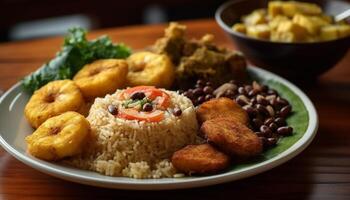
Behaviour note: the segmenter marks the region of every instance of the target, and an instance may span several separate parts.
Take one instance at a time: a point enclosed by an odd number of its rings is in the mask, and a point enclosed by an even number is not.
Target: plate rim
[[[88,177],[84,175],[77,174],[46,165],[36,160],[29,155],[22,154],[3,139],[1,131],[0,134],[0,144],[7,152],[26,165],[46,174],[62,179],[78,183],[101,187],[118,189],[141,190],[154,190],[179,189],[199,187],[213,185],[237,180],[253,176],[271,169],[284,163],[293,158],[300,153],[311,143],[317,132],[318,128],[318,114],[312,102],[305,93],[292,83],[280,76],[266,70],[250,65],[247,69],[263,75],[266,75],[272,79],[283,84],[292,90],[301,100],[304,104],[309,115],[309,123],[305,132],[301,138],[290,147],[281,153],[269,159],[251,166],[240,169],[219,174],[185,179],[177,178],[147,179],[132,179],[132,181],[127,178],[115,177],[111,180],[97,177]],[[0,101],[0,106],[9,94],[20,87],[20,82],[18,82],[14,85],[1,96]]]

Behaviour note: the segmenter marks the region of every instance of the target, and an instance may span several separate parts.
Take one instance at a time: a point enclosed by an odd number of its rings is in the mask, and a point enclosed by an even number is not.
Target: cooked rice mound
[[[115,94],[106,96],[105,98],[97,98],[91,108],[87,118],[91,125],[93,136],[86,152],[80,158],[72,158],[69,163],[80,168],[92,170],[110,176],[122,176],[136,178],[151,178],[176,177],[180,175],[172,165],[169,159],[174,152],[189,144],[196,143],[198,127],[196,117],[194,106],[188,98],[171,91],[165,91],[171,96],[171,105],[165,113],[165,118],[159,122],[148,122],[133,120],[127,120],[116,117],[109,113],[107,108],[109,104],[117,106],[122,102],[118,100],[118,95],[124,90],[118,90]],[[176,106],[182,109],[182,114],[178,117],[173,115],[170,109]]]

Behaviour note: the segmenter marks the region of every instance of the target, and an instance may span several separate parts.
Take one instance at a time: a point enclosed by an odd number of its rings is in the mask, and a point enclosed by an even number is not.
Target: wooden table
[[[301,86],[314,103],[318,111],[320,122],[318,134],[310,146],[301,154],[285,164],[274,169],[256,176],[242,180],[214,186],[194,189],[171,191],[129,191],[105,189],[76,184],[58,179],[39,172],[21,163],[0,148],[0,199],[131,199],[135,198],[174,199],[206,199],[210,198],[225,199],[255,198],[260,199],[350,199],[350,65],[350,51],[340,64],[323,75],[317,83],[307,87]],[[38,67],[44,62],[50,59],[59,49],[62,42],[62,37],[44,39],[0,44],[0,89],[6,90],[24,76]],[[94,31],[88,36],[95,37],[102,34],[108,34],[116,42],[122,41],[135,49],[139,49],[151,44],[163,34],[164,25],[157,25],[153,26],[138,26]],[[201,20],[185,22],[188,26],[188,37],[199,37],[203,34],[209,32],[215,34],[217,43],[234,49],[233,44],[213,20]]]

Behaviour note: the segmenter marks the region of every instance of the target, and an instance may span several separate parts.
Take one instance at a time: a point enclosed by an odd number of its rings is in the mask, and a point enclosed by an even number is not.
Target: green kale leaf
[[[22,79],[22,85],[25,91],[32,93],[49,82],[55,80],[70,79],[85,65],[97,59],[118,58],[126,58],[131,54],[131,50],[123,44],[113,44],[110,38],[106,36],[103,36],[94,40],[90,41],[86,39],[86,31],[81,28],[71,28],[64,40],[63,48],[57,53],[55,58],[46,63],[36,71]]]

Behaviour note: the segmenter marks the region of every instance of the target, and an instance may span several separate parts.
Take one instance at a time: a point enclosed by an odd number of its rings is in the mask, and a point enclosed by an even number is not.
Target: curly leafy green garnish
[[[53,80],[70,79],[86,64],[98,59],[115,58],[125,58],[129,56],[131,52],[130,48],[122,44],[113,44],[109,37],[103,36],[94,40],[90,41],[86,39],[86,31],[81,28],[71,28],[64,40],[63,48],[57,53],[56,57],[51,60],[36,71],[22,79],[22,85],[25,90],[31,93],[38,89],[42,86]]]

